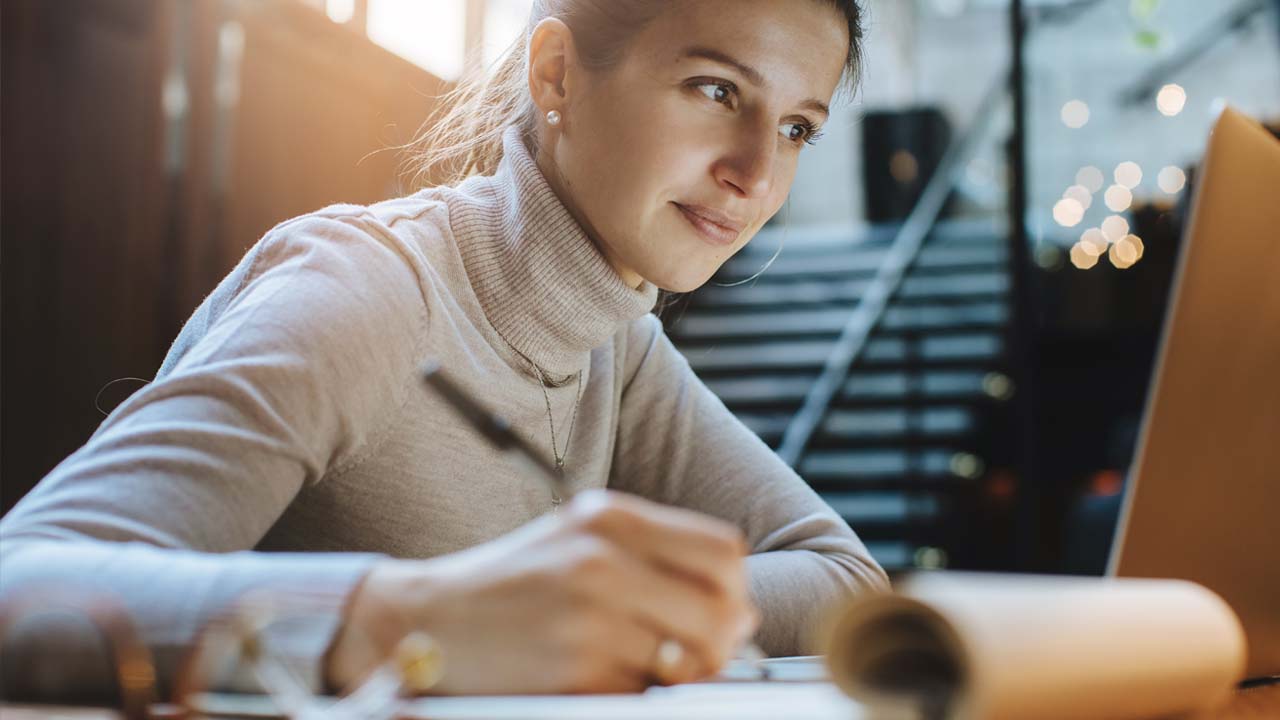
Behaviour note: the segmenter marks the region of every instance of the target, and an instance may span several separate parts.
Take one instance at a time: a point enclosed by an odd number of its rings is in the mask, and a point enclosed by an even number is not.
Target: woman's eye
[[[796,143],[802,142],[813,146],[823,134],[819,128],[807,122],[799,122],[797,123],[786,123],[780,126],[780,133],[789,141]]]
[[[729,105],[733,95],[732,87],[719,83],[702,83],[696,87],[711,100],[720,104]]]
[[[812,131],[808,125],[801,123],[786,123],[780,126],[780,133],[787,139],[794,142],[801,141],[809,141]]]

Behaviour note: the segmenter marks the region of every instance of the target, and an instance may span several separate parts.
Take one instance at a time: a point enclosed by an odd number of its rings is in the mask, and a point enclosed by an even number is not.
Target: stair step
[[[824,365],[834,345],[834,341],[818,340],[748,344],[721,344],[702,347],[682,346],[682,350],[695,372],[757,371],[767,369],[818,369]],[[995,333],[965,333],[927,336],[910,343],[900,338],[888,337],[870,339],[858,361],[862,364],[891,364],[909,361],[927,364],[953,362],[993,362],[1002,352],[1002,337]]]
[[[832,410],[824,420],[814,442],[815,446],[828,445],[848,447],[855,443],[872,443],[881,446],[922,439],[937,440],[957,440],[976,430],[976,422],[971,411],[960,407],[935,407],[916,409],[889,408],[864,410]],[[777,444],[794,416],[793,412],[771,413],[738,412],[737,416],[746,426],[771,445]]]
[[[880,492],[876,493],[829,493],[821,497],[842,517],[852,525],[889,524],[901,524],[935,519],[940,511],[940,504],[937,498],[928,495]]]
[[[785,309],[740,313],[692,311],[681,317],[670,334],[679,342],[726,338],[760,336],[839,334],[843,329],[857,305],[838,308],[790,311]],[[879,326],[883,330],[900,332],[945,329],[986,329],[1003,326],[1009,316],[1004,302],[980,302],[966,304],[892,305],[887,308]]]
[[[850,488],[878,480],[889,480],[903,487],[911,486],[910,476],[933,482],[964,482],[951,472],[951,462],[957,451],[940,448],[932,448],[923,450],[879,449],[851,449],[847,450],[813,449],[802,458],[799,474],[811,483],[840,484]]]
[[[831,281],[799,280],[787,282],[764,282],[762,278],[752,283],[735,287],[721,287],[709,285],[697,291],[695,301],[698,309],[763,307],[774,309],[786,306],[821,306],[833,304],[849,305],[858,303],[871,285],[871,278],[851,278]],[[940,300],[959,298],[973,300],[1004,296],[1010,290],[1007,274],[1002,269],[932,275],[917,275],[911,272],[903,281],[894,299],[923,299]]]
[[[917,409],[882,409],[860,410],[836,409],[831,411],[822,424],[821,433],[831,439],[852,439],[897,437],[905,435],[932,436],[953,436],[973,432],[977,426],[971,410],[963,407],[948,406]]]
[[[895,372],[854,372],[847,378],[843,391],[834,403],[834,407],[843,407],[913,401],[927,403],[986,398],[983,385],[986,372],[971,370],[931,370],[921,373]],[[806,374],[708,378],[705,384],[730,408],[752,406],[789,405],[792,412],[797,409],[814,381],[816,376]]]
[[[875,541],[865,543],[868,551],[881,567],[888,571],[903,570],[913,567],[916,545],[903,541]]]

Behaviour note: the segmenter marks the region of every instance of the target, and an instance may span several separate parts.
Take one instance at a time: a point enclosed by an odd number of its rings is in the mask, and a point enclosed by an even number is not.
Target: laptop
[[[1243,625],[1248,643],[1247,676],[1280,676],[1280,142],[1260,125],[1228,107],[1215,124],[1202,165],[1141,432],[1109,562],[1109,576],[1183,578],[1208,586],[1232,606]]]

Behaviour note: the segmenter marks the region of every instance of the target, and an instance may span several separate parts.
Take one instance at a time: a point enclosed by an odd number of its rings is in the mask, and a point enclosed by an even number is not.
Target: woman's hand
[[[432,692],[469,694],[636,691],[654,682],[687,682],[715,673],[759,624],[747,593],[744,539],[736,528],[719,520],[617,493],[591,490],[563,507],[559,516],[547,516],[501,538],[463,552],[425,561],[390,560],[377,564],[354,595],[346,623],[330,652],[327,676],[338,687],[348,687],[384,659],[401,636],[414,628],[427,632],[444,651],[444,675]],[[673,667],[661,668],[658,647],[666,640],[677,640],[684,651]]]

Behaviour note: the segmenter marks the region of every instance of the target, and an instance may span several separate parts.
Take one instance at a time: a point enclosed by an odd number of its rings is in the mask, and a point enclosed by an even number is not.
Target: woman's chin
[[[694,271],[689,268],[678,268],[662,273],[658,273],[656,278],[648,278],[652,284],[665,291],[675,293],[687,293],[698,289],[708,282],[715,272],[715,267],[709,271]]]

